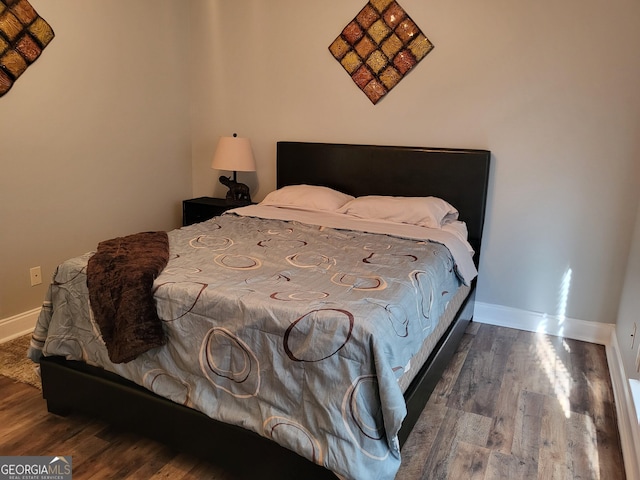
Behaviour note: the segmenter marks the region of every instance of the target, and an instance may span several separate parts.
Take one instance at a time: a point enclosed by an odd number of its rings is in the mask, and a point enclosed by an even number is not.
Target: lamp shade
[[[232,171],[255,171],[256,167],[251,145],[249,138],[234,137],[221,137],[218,142],[213,158],[211,167],[214,169]]]

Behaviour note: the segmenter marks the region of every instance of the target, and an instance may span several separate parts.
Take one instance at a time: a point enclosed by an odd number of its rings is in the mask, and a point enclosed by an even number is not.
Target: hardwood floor
[[[474,479],[581,479],[624,480],[625,476],[612,391],[604,347],[587,343],[482,324],[471,324],[454,359],[438,385],[403,450],[403,462],[397,480]],[[37,389],[0,376],[0,455],[73,455],[73,479],[204,479],[237,480],[217,467],[144,438],[117,430],[100,422],[73,414],[65,418],[49,415]]]
[[[403,452],[403,464],[397,478],[416,479],[621,479],[625,476],[613,395],[604,346],[488,325],[472,324],[455,358],[435,390],[417,428],[412,433]]]

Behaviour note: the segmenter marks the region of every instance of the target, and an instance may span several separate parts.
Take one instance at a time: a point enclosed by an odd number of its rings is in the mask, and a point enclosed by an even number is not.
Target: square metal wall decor
[[[48,23],[40,17],[27,0],[0,0],[0,97],[10,90],[14,83],[40,55],[42,51],[51,41],[54,37],[54,32]]]
[[[395,0],[370,0],[354,19],[347,25],[329,47],[330,52],[374,105],[392,89],[433,49],[433,45],[416,24]]]

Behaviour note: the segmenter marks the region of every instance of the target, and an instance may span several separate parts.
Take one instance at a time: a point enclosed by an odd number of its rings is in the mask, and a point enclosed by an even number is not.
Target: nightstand
[[[237,204],[229,203],[226,199],[207,197],[200,197],[183,201],[183,226],[189,225],[207,220],[216,216],[222,215],[225,211],[247,205],[245,204]]]

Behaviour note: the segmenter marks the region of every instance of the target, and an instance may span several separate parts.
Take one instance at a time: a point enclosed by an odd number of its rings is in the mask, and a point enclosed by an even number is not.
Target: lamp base
[[[248,186],[231,179],[231,177],[220,176],[219,179],[220,183],[230,188],[226,195],[227,202],[234,205],[246,205],[251,203],[250,192]]]

